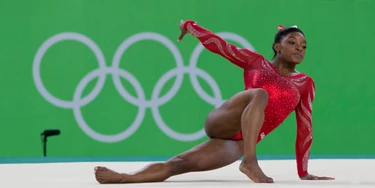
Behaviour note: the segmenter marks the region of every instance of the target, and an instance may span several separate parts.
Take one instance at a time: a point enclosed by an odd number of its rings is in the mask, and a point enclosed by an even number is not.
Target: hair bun
[[[281,25],[278,25],[278,32],[279,32],[284,29],[285,29],[285,26]],[[298,26],[296,25],[294,25],[289,28],[298,28]]]

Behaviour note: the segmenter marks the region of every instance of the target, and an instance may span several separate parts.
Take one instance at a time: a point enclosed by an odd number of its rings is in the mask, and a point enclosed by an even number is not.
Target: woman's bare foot
[[[102,184],[117,183],[127,183],[127,177],[130,175],[125,174],[121,174],[105,167],[104,167],[99,166],[94,168],[95,172],[95,176],[97,181]]]
[[[240,165],[240,171],[243,173],[254,182],[257,183],[274,183],[273,179],[265,175],[259,166],[256,162],[252,162],[248,163],[244,161],[242,161]]]

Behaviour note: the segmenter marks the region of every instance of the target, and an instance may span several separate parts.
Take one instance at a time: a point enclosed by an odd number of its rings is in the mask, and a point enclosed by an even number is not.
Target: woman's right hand
[[[183,38],[185,35],[189,33],[184,27],[185,21],[181,20],[180,23],[180,27],[181,33],[177,41],[180,42]]]

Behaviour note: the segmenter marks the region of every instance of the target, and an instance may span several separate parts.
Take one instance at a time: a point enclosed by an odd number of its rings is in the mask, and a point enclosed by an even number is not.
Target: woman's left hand
[[[301,177],[300,179],[303,180],[335,180],[335,178],[329,177],[322,177],[309,174],[305,174],[307,175]]]

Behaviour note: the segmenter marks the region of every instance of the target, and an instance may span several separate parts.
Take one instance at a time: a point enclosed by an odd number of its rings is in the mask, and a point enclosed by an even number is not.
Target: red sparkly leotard
[[[282,74],[268,61],[262,55],[244,48],[240,48],[228,43],[220,37],[216,35],[212,32],[198,25],[196,22],[190,20],[185,22],[184,28],[197,38],[205,48],[212,52],[220,55],[244,70],[244,81],[246,90],[254,88],[262,88],[268,92],[268,103],[265,109],[265,118],[258,137],[258,142],[262,139],[277,127],[294,111],[296,115],[297,129],[297,134],[295,148],[298,174],[300,177],[307,174],[308,162],[313,135],[312,128],[312,103],[314,99],[315,91],[315,86],[312,78],[302,73],[297,73],[287,76]],[[231,138],[233,140],[242,140],[242,133],[240,132]]]

